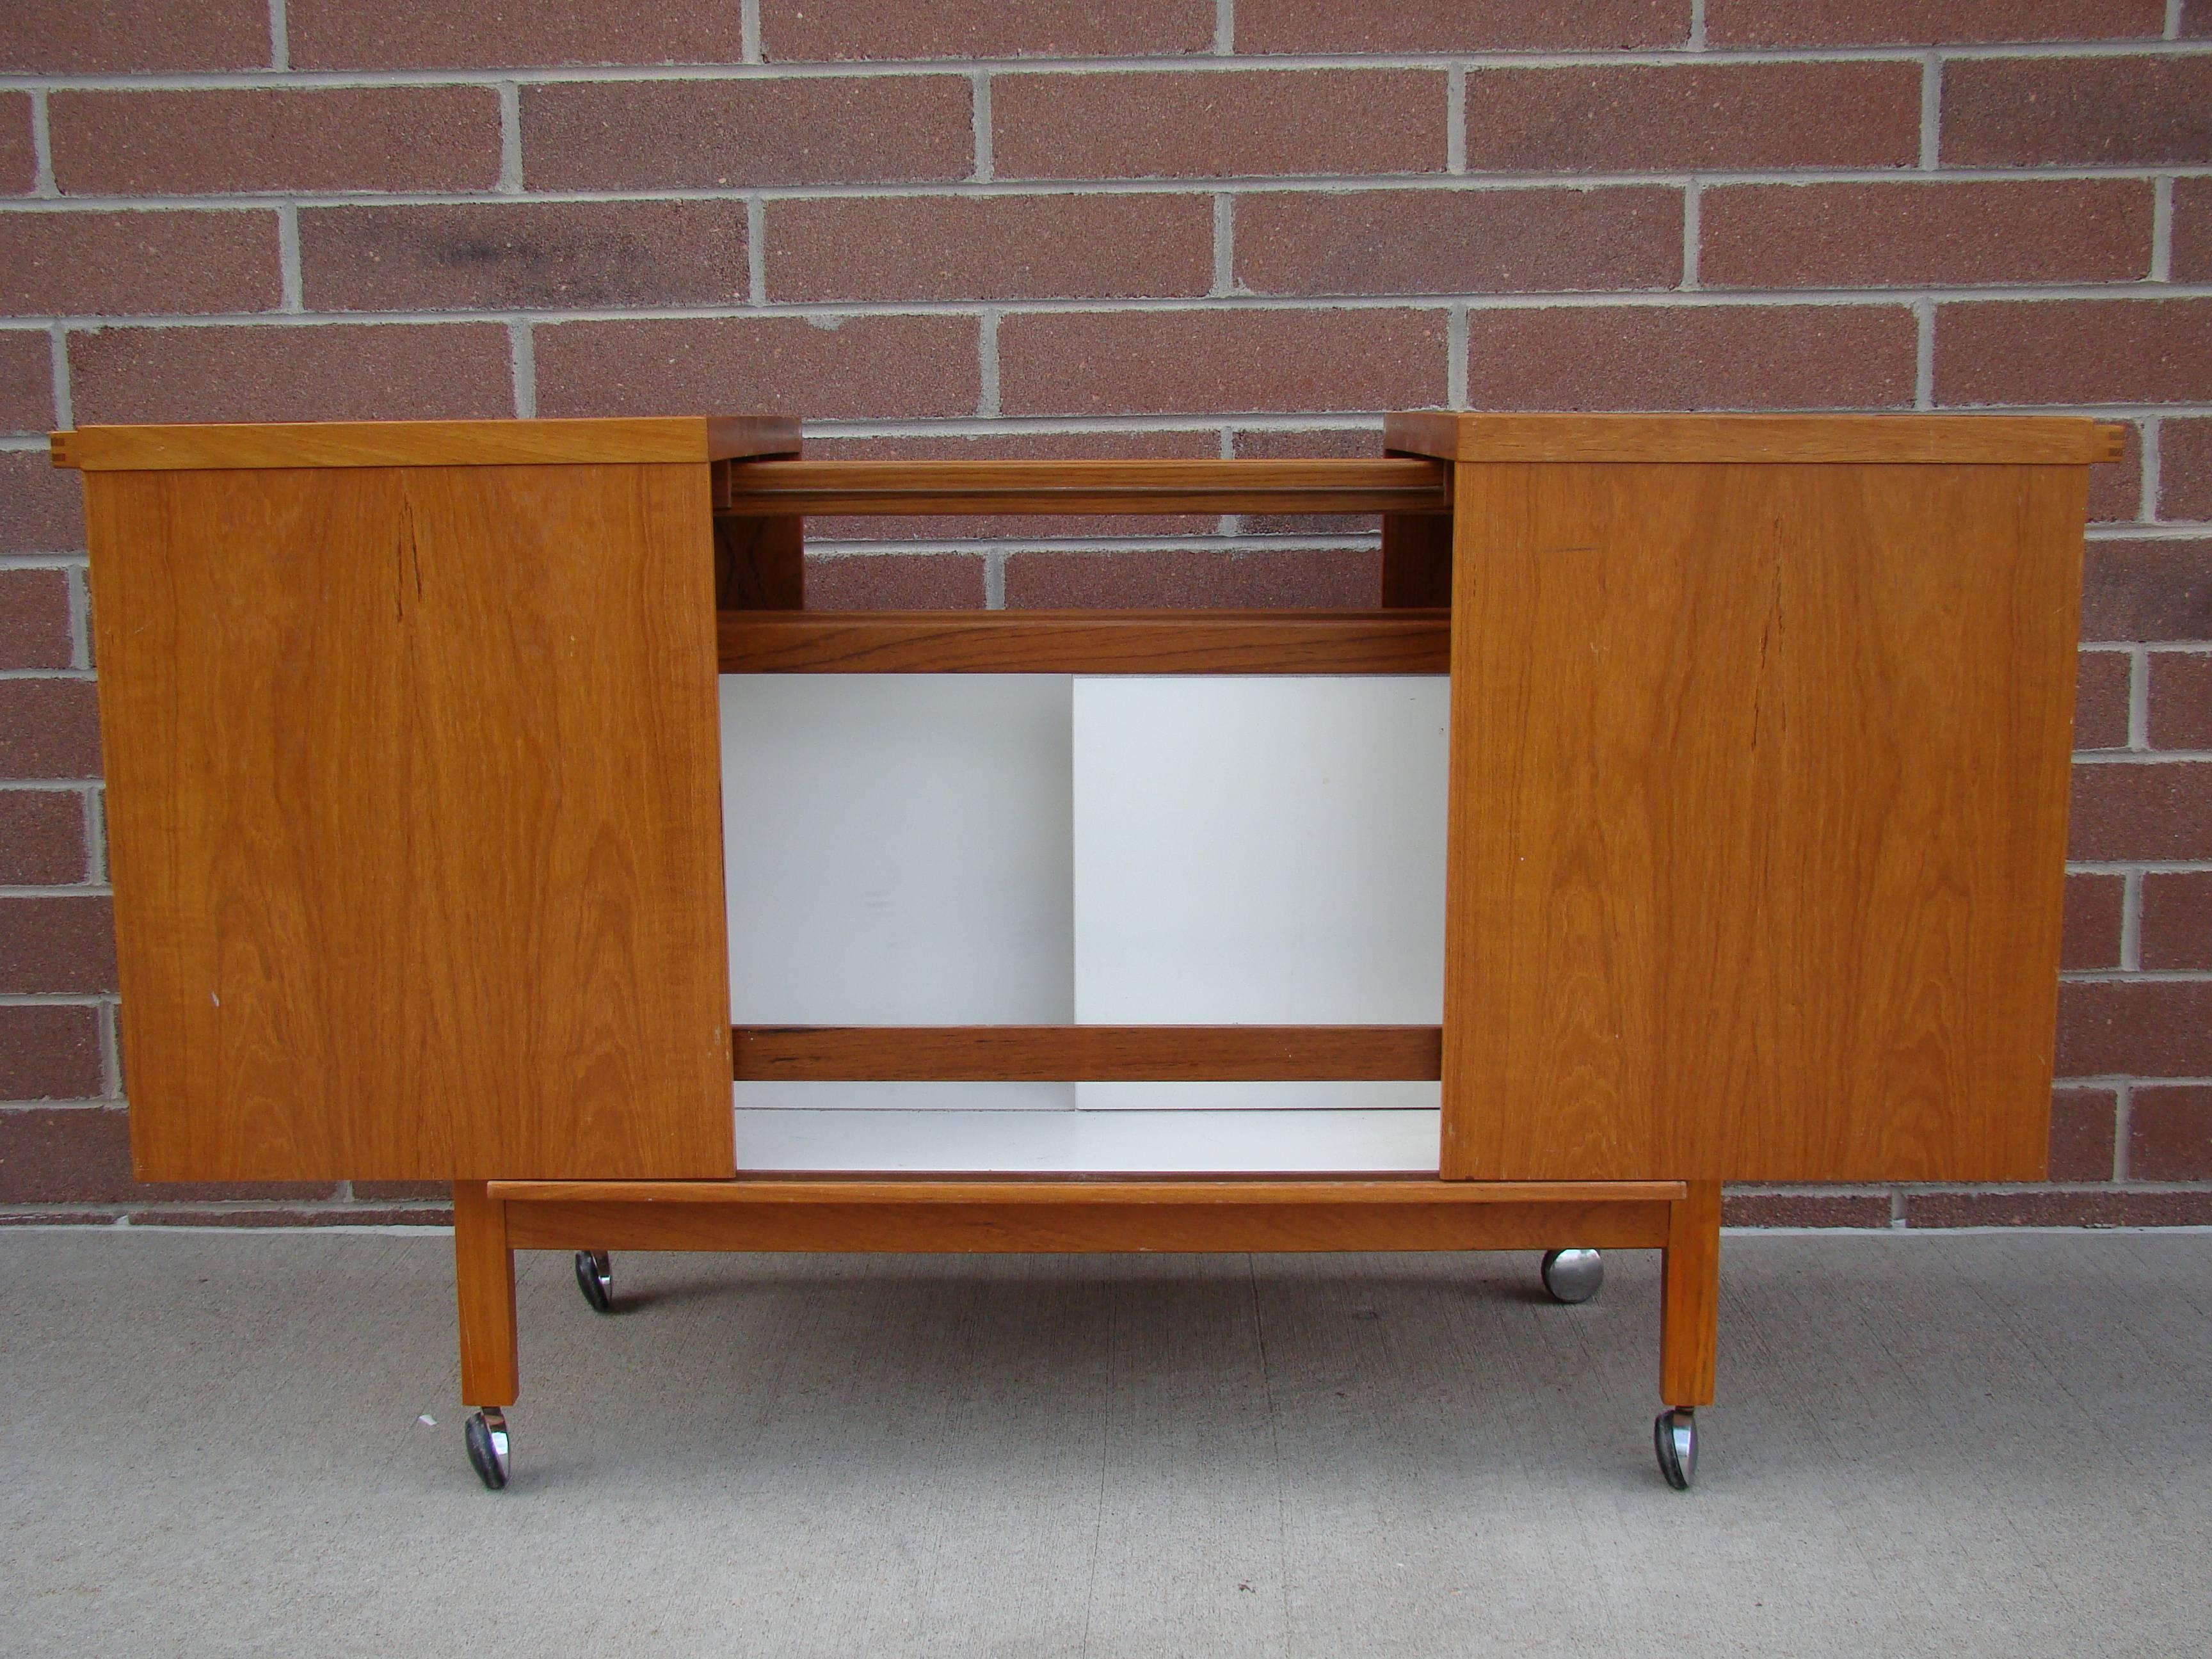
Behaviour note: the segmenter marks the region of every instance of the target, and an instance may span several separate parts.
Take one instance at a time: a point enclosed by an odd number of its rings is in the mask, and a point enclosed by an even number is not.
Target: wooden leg
[[[1670,1205],[1668,1235],[1663,1261],[1661,1395],[1664,1404],[1677,1409],[1691,1409],[1711,1403],[1715,1389],[1722,1186],[1717,1182],[1692,1182],[1685,1198]]]
[[[518,1340],[513,1252],[508,1244],[505,1204],[490,1199],[484,1182],[456,1182],[453,1188],[454,1233],[462,1396],[465,1404],[480,1407],[500,1407],[514,1402],[519,1391]]]

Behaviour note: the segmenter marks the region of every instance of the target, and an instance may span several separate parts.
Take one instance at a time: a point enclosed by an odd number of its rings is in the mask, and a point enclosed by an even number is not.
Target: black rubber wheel
[[[1694,1413],[1686,1409],[1672,1409],[1662,1412],[1654,1421],[1655,1449],[1660,1471],[1669,1486],[1677,1491],[1689,1490],[1694,1479],[1697,1457]]]
[[[580,1250],[574,1254],[574,1271],[579,1287],[586,1301],[597,1313],[607,1314],[612,1311],[611,1259],[607,1252]]]
[[[486,1487],[493,1492],[503,1489],[508,1480],[508,1446],[504,1415],[496,1410],[482,1410],[471,1413],[465,1424],[465,1442],[469,1460]]]

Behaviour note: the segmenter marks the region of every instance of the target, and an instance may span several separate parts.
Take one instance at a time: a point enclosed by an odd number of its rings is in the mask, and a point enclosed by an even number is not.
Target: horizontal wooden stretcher
[[[468,1449],[488,1485],[504,1485],[519,1376],[513,1250],[570,1249],[595,1307],[611,1297],[611,1250],[1237,1250],[1547,1249],[1546,1281],[1564,1301],[1594,1290],[1598,1249],[1663,1251],[1659,1468],[1678,1487],[1695,1469],[1695,1411],[1713,1399],[1722,1182],[2039,1178],[2047,1136],[2086,467],[2119,453],[2117,428],[2045,417],[1419,414],[1392,417],[1376,457],[1305,460],[811,460],[785,417],[92,428],[53,434],[55,463],[84,471],[135,1163],[144,1180],[452,1182]],[[773,808],[721,776],[718,677],[798,673],[1449,677],[1441,1024],[779,1025],[732,1021],[724,828]],[[737,1134],[732,1085],[900,1081],[1436,1082],[1434,1167],[1406,1170],[760,1170]],[[805,606],[806,516],[1379,514],[1382,606],[1364,611],[823,613]]]

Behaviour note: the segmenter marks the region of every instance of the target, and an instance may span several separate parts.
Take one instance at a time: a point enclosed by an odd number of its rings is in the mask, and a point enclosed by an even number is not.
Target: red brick
[[[2212,280],[2212,177],[2183,178],[2173,180],[2170,266],[2170,276],[2176,282],[2202,283]]]
[[[2158,750],[2212,750],[2212,654],[2156,653],[2149,656],[2148,739],[2151,747]]]
[[[79,212],[0,214],[0,310],[13,314],[64,315],[240,312],[274,309],[281,301],[276,216],[274,212],[148,211]]]
[[[1467,161],[1471,171],[1571,173],[1908,166],[1918,158],[1920,70],[1914,64],[1871,62],[1475,69],[1467,76]]]
[[[1106,179],[1441,172],[1446,164],[1446,80],[1442,70],[1326,70],[999,75],[993,82],[993,161],[997,178]]]
[[[2155,515],[2162,519],[2199,521],[2212,520],[2212,419],[2169,419],[2161,422],[2160,499]]]
[[[31,192],[36,183],[36,158],[32,131],[32,100],[25,94],[0,91],[0,194],[22,195]]]
[[[809,556],[805,568],[805,605],[810,611],[981,610],[985,605],[984,561],[981,556],[961,553],[852,556],[836,557]]]
[[[2165,0],[1973,0],[1967,4],[1929,5],[1923,0],[1707,0],[1706,40],[1715,46],[1813,46],[2158,38],[2164,31]]]
[[[1468,400],[1474,408],[1550,410],[1791,409],[1904,407],[1913,400],[1916,334],[1911,314],[1899,307],[1586,307],[1477,311],[1469,316]]]
[[[2181,38],[2212,38],[2212,4],[2206,0],[2182,0],[2182,17],[2179,33]]]
[[[2203,1224],[2212,1220],[2212,1191],[2153,1193],[2110,1188],[2096,1190],[1909,1194],[1905,1200],[1907,1225],[1915,1228],[2007,1226],[2120,1227]]]
[[[1937,403],[1949,405],[2191,402],[2212,400],[2212,300],[2090,301],[1949,304],[1938,307],[1935,340],[1935,387]]]
[[[545,416],[654,415],[708,411],[781,412],[821,419],[972,415],[981,395],[976,322],[965,317],[850,317],[827,327],[809,319],[656,319],[574,323],[539,328],[535,335],[539,414]]]
[[[1234,21],[1234,48],[1248,53],[1328,53],[1631,49],[1681,46],[1689,40],[1691,0],[1492,0],[1469,5],[1463,0],[1401,0],[1389,5],[1346,5],[1340,0],[1237,0]]]
[[[111,899],[103,895],[58,896],[0,898],[0,992],[83,994],[115,991],[116,973]]]
[[[12,330],[0,332],[0,428],[14,432],[44,432],[53,424],[52,349],[47,335],[42,331]]]
[[[0,1100],[89,1099],[103,1092],[97,1009],[88,1006],[31,1005],[0,1006]]]
[[[2132,665],[2130,658],[2123,653],[2083,651],[2077,659],[2074,746],[2076,750],[2124,749],[2128,744]]]
[[[1439,405],[1446,392],[1445,320],[1441,313],[1394,309],[1350,311],[1267,310],[1067,313],[1008,317],[999,331],[1002,407],[1006,414],[1209,413],[1234,410],[1387,410]]]
[[[73,653],[68,574],[59,569],[0,569],[0,670],[70,667]]]
[[[1207,197],[1156,194],[966,198],[850,198],[772,203],[766,207],[766,289],[771,301],[1169,297],[1204,295],[1212,282],[1212,208]]]
[[[2212,161],[2212,58],[2133,55],[2115,57],[1954,59],[1945,64],[1940,130],[1940,159],[1947,166],[1997,167],[2027,165],[2112,166],[2191,165]]]
[[[2106,1076],[2199,1077],[2212,1073],[2212,981],[2111,980],[2066,982],[2061,986],[2057,1052],[2057,1075],[2068,1079]]]
[[[81,882],[88,878],[85,800],[82,793],[72,790],[12,789],[0,790],[0,885],[46,885]]]
[[[2087,549],[2082,632],[2084,641],[2212,641],[2212,538],[2202,540],[2171,540],[2091,542]]]
[[[2118,874],[2069,873],[2064,884],[2064,930],[2061,968],[2074,970],[2111,969],[2119,968],[2124,878]]]
[[[1218,455],[1218,439],[1211,432],[1133,432],[998,434],[989,436],[809,440],[805,452],[811,458],[864,459],[1079,459],[1139,458],[1211,459]],[[823,516],[807,520],[807,535],[818,539],[1011,538],[1098,534],[1102,521],[1095,515],[1009,514],[1006,515]],[[1121,536],[1193,534],[1212,531],[1218,522],[1218,515],[1132,514],[1111,519],[1112,533]]]
[[[381,0],[369,6],[351,0],[287,0],[289,61],[295,70],[462,69],[580,64],[734,64],[743,60],[741,6],[685,0],[629,0],[617,7],[596,0],[534,0],[526,8],[452,4],[449,0]]]
[[[1778,1227],[1887,1228],[1890,1223],[1891,1207],[1887,1194],[1857,1192],[1771,1193],[1729,1191],[1723,1197],[1723,1224],[1731,1227]]]
[[[951,75],[642,82],[589,82],[527,86],[521,92],[524,173],[532,188],[587,190],[953,179],[969,177],[975,162],[970,86],[966,77]]]
[[[1234,438],[1234,453],[1240,458],[1267,459],[1337,458],[1372,459],[1382,455],[1381,428],[1376,423],[1355,429],[1326,429],[1296,431],[1261,430],[1238,432]],[[1378,514],[1239,514],[1241,531],[1252,534],[1287,533],[1338,535],[1379,532],[1382,520]]]
[[[82,487],[78,473],[52,467],[46,453],[21,451],[0,453],[0,553],[64,551],[82,549],[85,541],[82,515]]]
[[[88,678],[29,678],[0,679],[0,779],[70,779],[98,777],[100,760],[94,684]]]
[[[46,1203],[112,1203],[159,1200],[199,1201],[225,1199],[319,1199],[334,1194],[336,1186],[329,1182],[210,1183],[137,1182],[131,1177],[127,1113],[125,1109],[76,1108],[0,1111],[0,1203],[13,1205]]]
[[[1759,288],[1953,285],[2142,280],[2150,264],[2153,198],[2150,181],[2129,179],[1735,186],[1708,189],[1701,196],[1699,280],[1705,286]]]
[[[2073,769],[2069,855],[2080,860],[2164,860],[2212,857],[2212,762],[2115,763],[2077,765]]]
[[[760,25],[763,57],[775,62],[1035,57],[1104,58],[1210,52],[1216,12],[1211,0],[1126,0],[1103,6],[1089,0],[762,0]]]
[[[2212,970],[2212,872],[2152,872],[2142,874],[2140,947],[2142,968],[2149,970]]]
[[[1113,552],[1025,550],[1009,556],[1005,572],[1007,609],[1364,609],[1376,605],[1380,586],[1380,554],[1375,550],[1244,550],[1163,549]]]
[[[2130,1180],[2149,1182],[2212,1181],[2212,1088],[2199,1086],[2137,1087],[2131,1097],[2129,1139],[2129,1174]]]
[[[499,178],[501,148],[497,94],[491,88],[449,86],[54,93],[49,108],[56,179],[64,194],[180,194],[250,191],[468,190],[489,188]]]
[[[2109,1181],[2114,1172],[2118,1094],[2112,1089],[2058,1089],[2053,1091],[2047,1178],[2055,1182]]]
[[[2087,511],[2092,522],[2131,521],[2142,517],[2142,428],[2134,422],[2124,422],[2124,455],[2119,462],[2098,464],[2090,468]]]
[[[1630,188],[1612,190],[1401,191],[1258,193],[1237,198],[1234,222],[1235,276],[1241,290],[1261,294],[1308,295],[1430,294],[1673,288],[1680,281],[1682,200],[1674,188]]]
[[[356,1181],[349,1183],[355,1199],[374,1200],[416,1200],[437,1203],[450,1202],[452,1188],[450,1183],[392,1181]]]
[[[265,68],[271,64],[267,0],[120,0],[120,3],[87,5],[80,0],[11,0],[0,12],[0,70],[32,73],[94,74],[140,70],[173,72]]]
[[[729,202],[675,201],[346,207],[303,210],[300,216],[301,261],[306,304],[315,310],[528,309],[743,301],[748,292],[744,206]]]
[[[497,323],[441,325],[349,325],[125,329],[72,335],[69,349],[78,422],[194,422],[496,417],[513,413],[511,357],[507,330]]]

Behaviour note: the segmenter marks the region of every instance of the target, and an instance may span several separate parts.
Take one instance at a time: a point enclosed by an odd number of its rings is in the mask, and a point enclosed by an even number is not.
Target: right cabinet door
[[[2081,466],[1874,464],[1460,464],[1456,471],[1442,1170],[1478,1179],[1984,1180],[2039,1178],[2047,1142],[2086,473]]]

